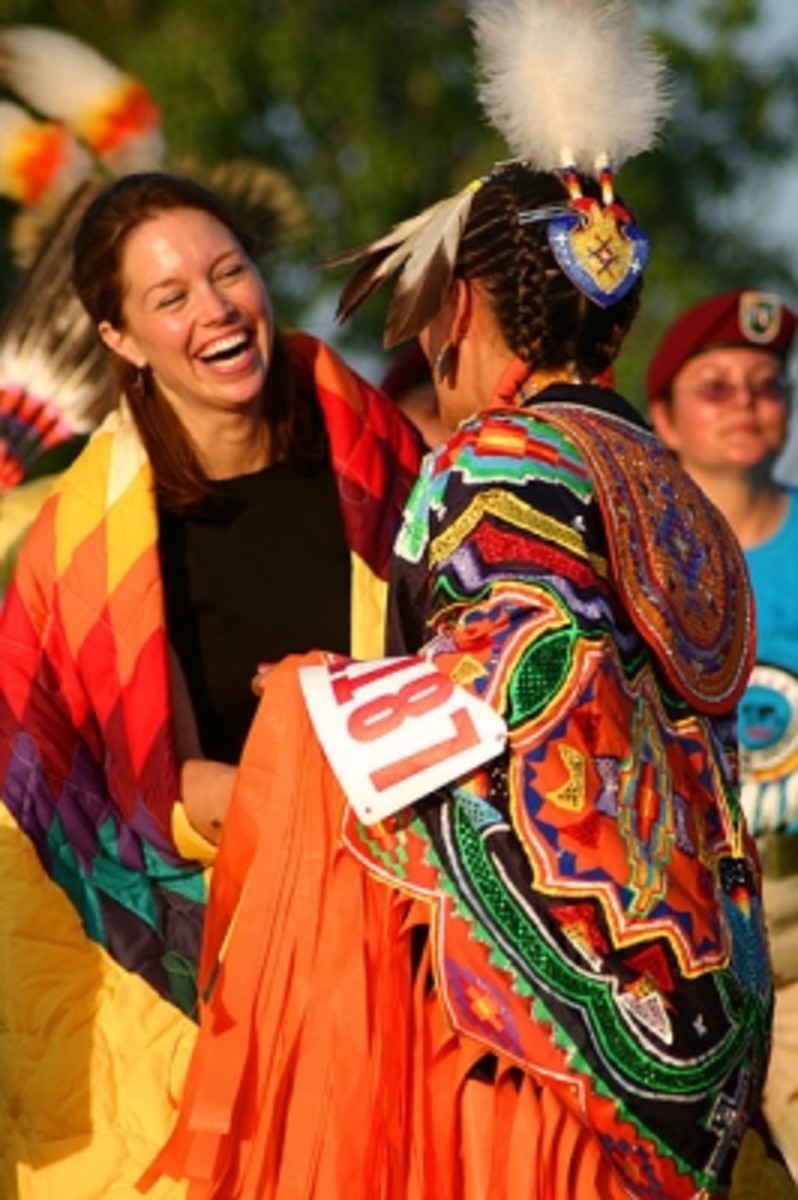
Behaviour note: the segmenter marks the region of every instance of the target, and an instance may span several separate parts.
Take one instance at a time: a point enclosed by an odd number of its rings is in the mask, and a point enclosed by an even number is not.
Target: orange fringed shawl
[[[339,837],[345,802],[311,731],[299,689],[297,670],[304,660],[293,658],[274,668],[253,726],[215,868],[201,970],[204,999],[200,1031],[175,1132],[142,1181],[144,1191],[162,1174],[190,1179],[189,1200],[476,1200],[490,1195],[513,1200],[615,1200],[624,1194],[596,1138],[551,1090],[500,1061],[497,1083],[489,1087],[468,1073],[485,1048],[452,1032],[429,980],[428,957],[414,973],[411,967],[412,927],[430,920],[429,906],[373,879],[341,845]]]

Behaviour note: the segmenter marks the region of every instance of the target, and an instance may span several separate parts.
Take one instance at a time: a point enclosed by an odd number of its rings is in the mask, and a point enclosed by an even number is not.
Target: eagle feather
[[[338,320],[345,321],[378,286],[398,271],[398,277],[386,318],[384,346],[390,348],[419,333],[439,309],[452,279],[460,240],[477,186],[472,183],[453,196],[438,202],[414,217],[400,222],[391,232],[368,245],[338,255],[326,261],[325,266],[335,266],[364,260],[343,290],[337,308]]]

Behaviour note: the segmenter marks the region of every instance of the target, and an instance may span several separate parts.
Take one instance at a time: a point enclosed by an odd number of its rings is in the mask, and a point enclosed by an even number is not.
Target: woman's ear
[[[134,341],[123,331],[116,328],[107,321],[102,321],[98,326],[98,333],[105,345],[114,353],[123,358],[139,369],[143,369],[147,364]]]

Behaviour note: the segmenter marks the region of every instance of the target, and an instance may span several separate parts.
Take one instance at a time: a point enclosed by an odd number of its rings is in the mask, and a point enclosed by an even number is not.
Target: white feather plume
[[[602,0],[472,0],[469,13],[479,54],[479,98],[491,123],[507,142],[515,156],[546,172],[574,165],[582,174],[595,175],[606,164],[617,171],[626,159],[651,147],[668,110],[664,62],[642,33],[632,8],[627,3]]]

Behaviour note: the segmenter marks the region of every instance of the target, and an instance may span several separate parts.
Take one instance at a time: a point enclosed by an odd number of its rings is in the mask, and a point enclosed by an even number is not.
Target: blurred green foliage
[[[484,121],[474,96],[472,46],[463,0],[396,0],[389,6],[367,0],[129,0],[3,0],[0,25],[40,24],[72,32],[146,84],[162,108],[170,156],[212,163],[238,156],[254,157],[286,172],[308,205],[305,235],[275,255],[269,281],[284,323],[328,328],[343,275],[320,271],[323,257],[367,240],[488,169],[507,150]],[[791,46],[777,46],[766,57],[751,50],[762,21],[761,6],[748,0],[641,0],[641,17],[662,43],[671,65],[674,114],[661,146],[622,169],[618,186],[654,242],[643,309],[618,369],[619,383],[637,401],[645,361],[661,328],[682,307],[710,291],[742,284],[777,286],[794,297],[796,253],[769,242],[756,220],[767,208],[779,165],[794,155],[798,68]],[[378,351],[385,297],[375,297],[336,340],[343,349]],[[3,279],[9,286],[14,275],[6,246]],[[7,223],[13,207],[0,204],[0,226]]]

